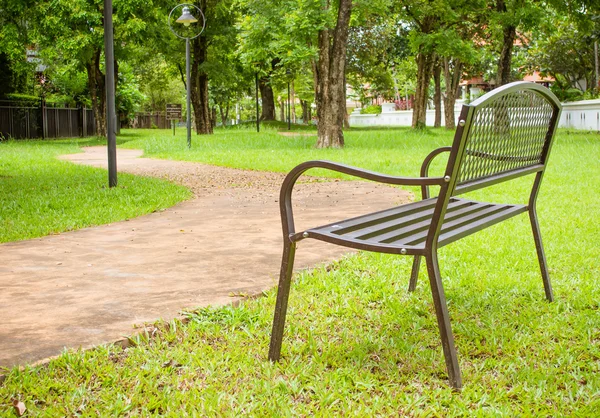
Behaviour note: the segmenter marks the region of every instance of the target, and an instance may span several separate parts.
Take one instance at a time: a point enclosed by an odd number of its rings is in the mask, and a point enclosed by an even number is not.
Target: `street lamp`
[[[203,31],[205,27],[205,18],[200,8],[192,4],[183,3],[176,6],[171,10],[168,19],[168,25],[173,34],[179,38],[186,40],[186,85],[187,95],[186,99],[187,107],[186,111],[187,141],[188,148],[191,148],[191,100],[190,55],[190,40],[198,37]],[[172,16],[177,9],[182,9],[180,17],[175,22],[184,26],[182,30],[180,26],[177,31],[172,25]],[[196,24],[200,21],[190,12],[191,8],[201,19],[201,24]]]

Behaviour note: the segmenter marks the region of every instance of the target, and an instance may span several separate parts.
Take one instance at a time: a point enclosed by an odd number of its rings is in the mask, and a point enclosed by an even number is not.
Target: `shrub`
[[[367,106],[362,108],[361,110],[361,114],[380,114],[382,110],[380,105],[369,105]]]

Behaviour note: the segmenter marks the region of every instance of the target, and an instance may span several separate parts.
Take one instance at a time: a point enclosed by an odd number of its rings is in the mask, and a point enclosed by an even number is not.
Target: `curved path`
[[[118,149],[118,171],[163,177],[190,187],[194,192],[194,198],[166,210],[126,221],[31,240],[0,244],[0,366],[6,367],[39,361],[59,354],[65,348],[88,347],[117,340],[135,332],[134,325],[156,320],[176,318],[184,308],[226,304],[248,295],[254,295],[276,285],[281,253],[281,234],[278,204],[278,189],[284,175],[223,168],[194,163],[140,158],[142,151]],[[299,186],[294,198],[299,228],[383,208],[407,201],[410,197],[408,192],[367,182],[310,181]],[[305,268],[340,257],[346,249],[311,240],[300,243],[295,269]],[[63,157],[75,163],[106,167],[106,147],[85,148],[83,153]]]

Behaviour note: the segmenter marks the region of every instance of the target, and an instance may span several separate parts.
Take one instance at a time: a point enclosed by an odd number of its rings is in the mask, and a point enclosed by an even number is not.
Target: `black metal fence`
[[[76,137],[95,136],[95,121],[92,109],[80,108],[62,108],[48,107],[42,102],[37,105],[31,103],[15,106],[14,102],[0,102],[0,137],[18,139]]]
[[[166,119],[166,114],[163,112],[157,112],[153,113],[136,113],[135,116],[129,125],[133,128],[152,129],[150,128],[166,129],[170,127],[170,121]]]

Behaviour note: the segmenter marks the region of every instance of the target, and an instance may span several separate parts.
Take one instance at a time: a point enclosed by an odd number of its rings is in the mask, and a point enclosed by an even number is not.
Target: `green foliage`
[[[561,102],[567,102],[574,101],[583,100],[583,93],[581,90],[574,88],[563,88],[556,82],[551,89],[552,91],[557,97]]]
[[[47,101],[58,100],[71,106],[85,105],[91,107],[91,102],[89,98],[88,82],[86,73],[80,70],[78,65],[72,61],[66,62],[58,62],[47,68],[44,75],[46,80],[43,93]]]
[[[18,93],[13,93],[6,95],[7,99],[18,101],[22,101],[39,102],[41,99],[37,96],[32,95],[28,94]]]
[[[31,45],[31,38],[28,30],[30,11],[36,7],[36,2],[31,0],[3,0],[0,6],[0,99],[5,97],[9,93],[21,92],[22,93],[29,90],[29,82],[33,81],[33,70],[36,65],[26,61],[26,50],[27,46]]]
[[[584,91],[594,89],[594,42],[599,37],[594,37],[592,30],[582,31],[577,22],[571,15],[562,16],[554,12],[549,14],[540,29],[529,53],[528,60],[529,67],[533,69],[540,69],[542,73],[550,75],[556,79],[556,90],[567,100],[577,100],[576,95],[571,89],[579,89],[581,98]],[[600,21],[598,25],[600,36]]]
[[[362,108],[361,109],[361,114],[379,114],[382,112],[382,108],[381,105],[368,105]]]
[[[119,82],[117,85],[116,97],[115,97],[117,113],[125,120],[132,119],[136,111],[139,111],[142,103],[145,99],[144,95],[140,92],[140,88],[138,78],[134,75],[133,70],[129,64],[125,63],[119,67]]]

